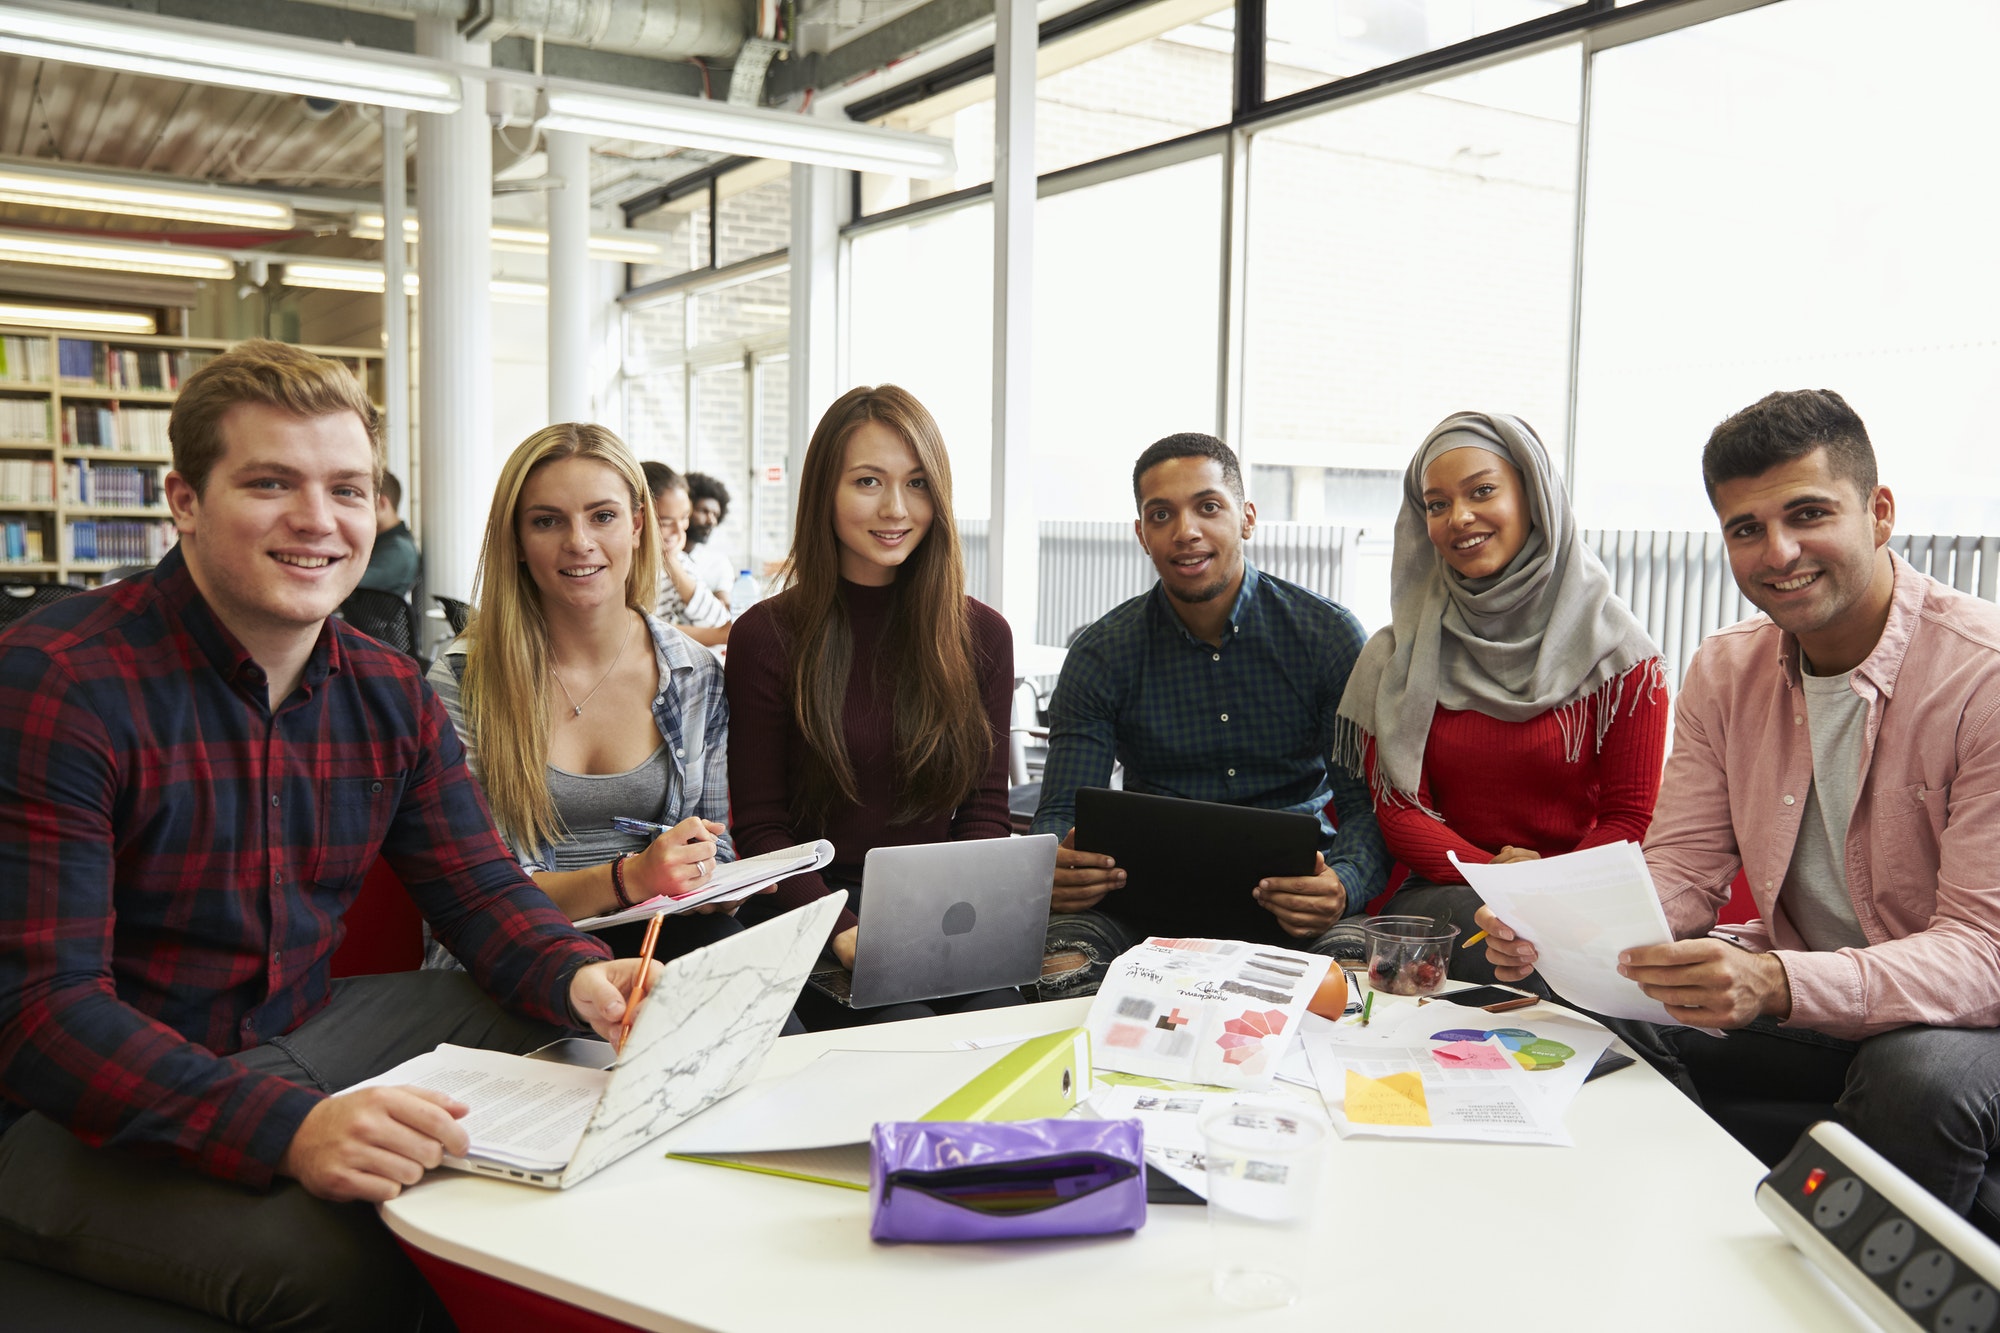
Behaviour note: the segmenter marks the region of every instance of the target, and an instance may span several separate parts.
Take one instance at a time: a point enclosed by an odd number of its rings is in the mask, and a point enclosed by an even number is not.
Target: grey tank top
[[[549,764],[546,775],[552,800],[570,836],[550,848],[556,871],[569,871],[598,865],[645,847],[650,839],[615,831],[610,824],[615,815],[661,822],[669,803],[674,775],[664,742],[647,760],[627,772],[607,775],[575,774]]]

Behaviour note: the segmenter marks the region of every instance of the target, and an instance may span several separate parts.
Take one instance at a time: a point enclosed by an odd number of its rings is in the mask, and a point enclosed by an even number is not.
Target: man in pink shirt
[[[1888,549],[1895,511],[1860,418],[1832,391],[1774,393],[1718,425],[1703,452],[1704,477],[1742,593],[1765,614],[1709,636],[1687,673],[1645,856],[1677,942],[1622,954],[1619,969],[1691,1026],[1620,1025],[1630,1041],[1693,1096],[1835,1101],[1835,1116],[1988,1234],[2000,1234],[2000,1183],[1981,1188],[2000,1130],[2000,724],[2000,608],[1924,576]],[[1498,975],[1518,979],[1534,967],[1534,948],[1482,910]],[[1739,868],[1746,873],[1760,916],[1745,926],[1712,930]],[[1735,1030],[1723,1041],[1691,1030],[1695,1026]]]

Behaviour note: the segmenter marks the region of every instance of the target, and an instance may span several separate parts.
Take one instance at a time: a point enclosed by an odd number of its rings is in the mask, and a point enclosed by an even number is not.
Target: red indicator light
[[[1803,1184],[1802,1193],[1806,1195],[1810,1195],[1816,1192],[1826,1178],[1827,1172],[1821,1168],[1815,1168],[1810,1171]]]

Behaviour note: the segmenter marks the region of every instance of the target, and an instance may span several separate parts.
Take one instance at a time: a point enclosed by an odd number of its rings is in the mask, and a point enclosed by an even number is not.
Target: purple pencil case
[[[1138,1120],[1042,1120],[1010,1122],[908,1122],[876,1124],[871,1142],[871,1237],[877,1241],[970,1242],[1112,1233],[1139,1229],[1146,1217],[1142,1127]]]

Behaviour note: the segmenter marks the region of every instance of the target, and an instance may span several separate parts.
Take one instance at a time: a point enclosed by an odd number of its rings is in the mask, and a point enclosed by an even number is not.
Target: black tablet
[[[1108,855],[1127,873],[1127,882],[1097,906],[1144,935],[1193,936],[1300,945],[1250,894],[1261,878],[1312,875],[1321,837],[1320,822],[1312,815],[1098,788],[1080,788],[1076,794],[1075,848]]]

